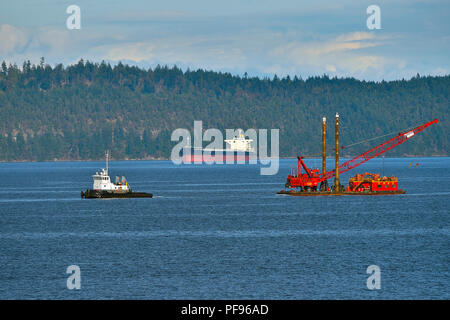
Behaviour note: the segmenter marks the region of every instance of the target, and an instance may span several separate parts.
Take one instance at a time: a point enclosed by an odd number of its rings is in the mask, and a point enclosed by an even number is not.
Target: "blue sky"
[[[246,72],[252,76],[300,76],[304,78],[325,73],[331,76],[346,77],[377,81],[409,78],[419,73],[423,75],[442,75],[450,73],[449,55],[450,49],[450,1],[426,0],[357,1],[353,0],[332,1],[254,0],[229,0],[225,1],[203,0],[170,0],[160,1],[146,0],[111,1],[99,0],[43,0],[39,1],[23,0],[3,0],[0,4],[0,59],[20,65],[27,58],[36,64],[43,55],[52,66],[57,63],[70,64],[81,59],[95,61],[124,62],[147,68],[160,64],[177,65],[184,68],[224,71],[242,75]],[[66,25],[66,8],[73,3],[81,8],[81,30],[67,30]],[[369,30],[366,25],[368,5],[377,4],[381,10],[381,30]]]

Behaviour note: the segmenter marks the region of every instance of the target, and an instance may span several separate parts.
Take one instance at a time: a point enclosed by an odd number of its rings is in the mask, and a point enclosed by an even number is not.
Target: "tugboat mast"
[[[108,169],[109,155],[109,151],[108,149],[105,153],[106,159],[106,175],[108,175]]]

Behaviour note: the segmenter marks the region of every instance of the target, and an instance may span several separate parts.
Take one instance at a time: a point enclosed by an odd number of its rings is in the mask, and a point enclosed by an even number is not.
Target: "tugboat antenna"
[[[106,153],[106,171],[108,175],[108,167],[109,155],[109,151],[108,150],[104,153]]]

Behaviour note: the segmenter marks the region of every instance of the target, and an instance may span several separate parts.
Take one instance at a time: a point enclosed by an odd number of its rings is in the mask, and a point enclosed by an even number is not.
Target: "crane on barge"
[[[339,114],[336,114],[335,141],[335,169],[330,171],[326,171],[326,118],[323,118],[322,135],[322,173],[317,169],[309,169],[303,160],[303,156],[298,156],[297,169],[292,171],[290,175],[288,175],[285,187],[291,189],[278,192],[279,194],[302,195],[354,194],[393,194],[404,193],[404,190],[397,190],[397,178],[393,177],[389,178],[367,173],[363,175],[356,175],[353,179],[351,177],[349,186],[346,188],[340,184],[339,174],[346,172],[392,149],[406,141],[433,124],[438,123],[438,118],[405,132],[401,132],[396,136],[340,165],[339,164]],[[328,186],[328,179],[334,178],[334,183],[330,189]],[[303,168],[305,173],[300,170]]]

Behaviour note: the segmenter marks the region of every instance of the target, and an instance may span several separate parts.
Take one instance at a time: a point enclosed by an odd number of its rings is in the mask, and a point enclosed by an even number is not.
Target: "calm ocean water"
[[[130,161],[110,162],[110,175],[125,175],[134,190],[154,193],[154,199],[81,200],[80,191],[92,186],[91,175],[104,166],[103,162],[0,163],[2,190],[0,197],[0,299],[303,299],[450,299],[450,245],[450,158],[421,158],[416,159],[384,159],[385,175],[397,175],[407,195],[367,197],[292,197],[277,195],[296,159],[281,160],[279,173],[274,176],[261,176],[256,165],[194,165],[176,166],[168,161]],[[368,291],[366,268],[373,263],[381,268],[381,290]],[[81,290],[68,290],[66,268],[74,264],[81,268]],[[342,181],[347,181],[349,176],[358,172],[382,172],[382,159],[375,159],[342,176]],[[308,165],[320,167],[320,160],[307,160]]]

